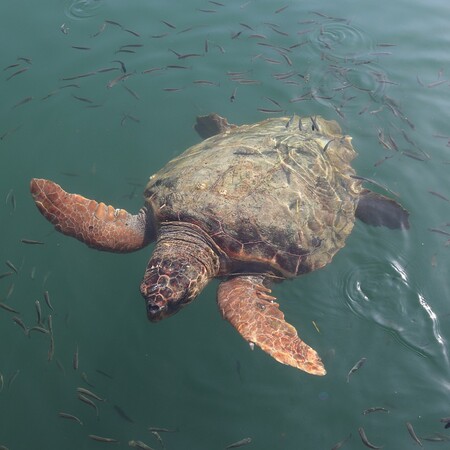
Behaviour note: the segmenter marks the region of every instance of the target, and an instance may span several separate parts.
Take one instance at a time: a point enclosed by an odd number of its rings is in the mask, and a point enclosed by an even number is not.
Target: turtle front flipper
[[[228,320],[249,343],[254,343],[281,363],[289,365],[314,375],[325,375],[326,372],[320,358],[315,351],[300,339],[295,328],[284,320],[284,314],[280,311],[278,303],[275,302],[275,298],[269,295],[271,291],[263,285],[264,276],[237,276],[221,283],[218,292],[218,306],[224,318]]]
[[[131,252],[142,248],[155,239],[153,223],[149,223],[147,212],[143,209],[135,216],[122,209],[116,209],[94,200],[87,199],[77,194],[71,194],[66,192],[57,184],[51,181],[43,179],[32,179],[30,185],[30,191],[38,208],[45,218],[53,224],[56,230],[66,235],[74,237],[95,249],[114,252]]]
[[[198,134],[204,139],[206,139],[210,137],[221,133],[229,129],[237,127],[236,125],[228,123],[227,119],[224,118],[215,113],[212,113],[206,116],[197,116],[196,123],[194,127]]]

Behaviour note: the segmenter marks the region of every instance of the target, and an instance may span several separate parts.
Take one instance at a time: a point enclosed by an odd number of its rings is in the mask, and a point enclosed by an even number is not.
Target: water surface
[[[27,327],[36,322],[35,301],[40,300],[44,316],[52,315],[55,343],[54,359],[48,362],[49,336],[37,333],[28,338],[11,318],[18,315],[0,309],[0,371],[4,380],[0,395],[0,443],[10,448],[89,449],[107,445],[90,440],[88,434],[117,438],[124,449],[132,439],[162,448],[149,426],[167,427],[178,431],[161,435],[167,449],[219,449],[250,436],[252,449],[327,449],[351,434],[344,448],[364,448],[357,431],[363,426],[371,443],[394,449],[414,448],[405,424],[410,421],[421,438],[446,431],[438,419],[449,416],[449,236],[450,228],[449,59],[448,2],[393,2],[381,8],[379,2],[291,2],[269,1],[189,2],[79,0],[23,2],[4,1],[0,7],[2,52],[0,146],[1,274],[12,270],[4,263],[9,260],[19,271],[0,280],[0,300],[17,310]],[[55,232],[36,210],[28,193],[30,177],[51,178],[67,189],[136,212],[142,204],[141,193],[149,175],[199,140],[192,127],[196,115],[213,111],[236,123],[248,123],[281,114],[319,115],[338,120],[360,154],[354,163],[359,175],[376,181],[378,192],[393,192],[411,214],[411,228],[407,233],[376,229],[357,223],[345,246],[328,267],[274,288],[287,318],[322,356],[329,374],[320,379],[279,364],[257,349],[253,352],[228,323],[222,320],[215,304],[216,282],[212,282],[194,303],[175,317],[156,325],[148,323],[138,288],[151,248],[128,256],[96,252]],[[79,385],[92,390],[107,399],[98,403],[99,413],[76,398]],[[367,363],[347,381],[348,370],[363,356]],[[60,410],[78,416],[84,425],[57,417]],[[365,409],[376,406],[390,410],[363,415]],[[24,245],[23,238],[45,241],[45,245]],[[72,360],[78,347],[80,368],[74,371]],[[46,305],[43,292],[48,290],[54,310]]]

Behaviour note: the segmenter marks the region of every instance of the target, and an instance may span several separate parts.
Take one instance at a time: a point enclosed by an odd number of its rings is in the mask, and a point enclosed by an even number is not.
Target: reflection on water
[[[434,356],[438,351],[448,362],[447,348],[439,330],[440,328],[438,319],[422,293],[422,289],[410,280],[407,272],[405,261],[397,259],[387,259],[383,261],[363,263],[354,266],[345,276],[342,287],[344,292],[344,299],[349,309],[360,317],[376,323],[395,335],[399,341],[412,350],[424,356]],[[435,342],[429,342],[429,335],[434,335]]]
[[[0,301],[20,314],[0,308],[0,444],[10,448],[87,449],[102,445],[89,439],[89,434],[121,439],[123,449],[131,439],[162,449],[149,425],[179,430],[162,436],[168,450],[220,448],[249,436],[255,449],[331,448],[352,433],[344,448],[360,445],[357,428],[363,426],[370,441],[401,450],[414,445],[404,425],[410,420],[419,435],[444,432],[438,417],[448,415],[449,364],[447,357],[449,311],[447,225],[450,219],[448,172],[448,30],[434,26],[445,21],[448,2],[407,5],[395,1],[386,12],[378,1],[301,3],[266,0],[219,1],[193,0],[188,2],[79,0],[64,1],[58,7],[44,0],[25,16],[19,2],[1,3],[4,35],[14,37],[4,48],[0,134],[0,212],[3,273],[14,272],[0,279]],[[215,305],[215,282],[194,304],[174,318],[157,325],[147,324],[138,288],[148,254],[114,255],[95,252],[56,233],[38,214],[27,191],[30,177],[52,178],[69,190],[136,212],[141,205],[141,192],[148,176],[198,140],[192,128],[196,114],[219,113],[235,123],[248,123],[279,114],[319,115],[336,120],[353,139],[360,157],[354,160],[358,175],[375,182],[364,185],[397,198],[412,213],[409,233],[385,233],[357,225],[344,248],[327,268],[275,287],[282,306],[307,340],[327,346],[329,375],[318,380],[276,363],[260,351],[252,351],[220,316]],[[50,314],[54,338],[53,359],[50,334],[35,329],[27,336],[15,316],[29,329],[37,325],[36,299],[40,302],[46,330]],[[85,387],[109,401],[96,401],[99,412],[76,397],[78,387]],[[347,384],[345,377],[353,363],[363,356],[368,362]],[[361,416],[362,410],[375,406],[389,406],[390,414]],[[59,411],[77,416],[84,424],[58,416]],[[79,370],[73,369],[73,357],[79,347]],[[54,312],[45,302],[44,291],[49,291]],[[24,245],[23,238],[46,243],[42,245]],[[4,262],[9,261],[18,269],[16,273]],[[17,23],[28,20],[17,33]]]
[[[68,0],[65,9],[65,13],[69,19],[84,19],[96,16],[100,13],[101,8],[104,4],[104,0]]]

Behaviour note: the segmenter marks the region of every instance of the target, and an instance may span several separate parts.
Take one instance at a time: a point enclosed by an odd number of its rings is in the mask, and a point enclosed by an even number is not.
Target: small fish
[[[55,347],[53,334],[50,331],[50,343],[48,353],[48,360],[49,362],[52,361],[54,355]]]
[[[174,29],[176,29],[176,26],[171,23],[167,22],[168,21],[161,20],[161,23],[165,24],[168,27]]]
[[[190,69],[191,67],[180,65],[167,65],[166,68],[179,69]]]
[[[97,70],[97,73],[103,73],[119,70],[118,68],[114,67],[105,67],[107,68],[102,68]]]
[[[33,331],[38,331],[43,334],[49,334],[49,330],[41,326],[33,326],[28,330],[30,334]]]
[[[144,46],[144,44],[125,44],[127,45],[123,45],[119,48],[122,49],[129,47],[134,48],[140,48]]]
[[[18,273],[18,269],[16,267],[11,261],[7,260],[5,263],[8,267],[12,269],[16,274]]]
[[[27,63],[28,64],[32,64],[32,60],[31,58],[23,57],[17,57],[18,62],[19,61],[23,61]]]
[[[323,153],[325,153],[329,147],[332,142],[334,142],[335,139],[330,139],[326,144],[323,149],[322,152]]]
[[[37,321],[38,325],[41,325],[42,323],[42,313],[40,304],[39,300],[37,300],[35,301],[35,305],[37,316]]]
[[[0,275],[0,279],[13,275],[16,272],[8,271],[10,272],[5,272],[1,274]]]
[[[56,363],[59,369],[60,369],[64,376],[66,375],[66,372],[64,367],[61,362],[57,359],[56,358]]]
[[[0,391],[1,393],[4,387],[4,378],[2,373],[0,371]]]
[[[127,71],[125,64],[120,60],[114,60],[110,62],[116,62],[120,64],[121,65],[121,69],[123,73],[126,73]]]
[[[272,114],[273,113],[280,113],[285,112],[281,109],[273,109],[261,108],[257,108],[257,111],[264,113]]]
[[[129,114],[127,114],[123,113],[123,117],[121,121],[121,126],[123,126],[126,120],[129,119],[135,122],[136,123],[140,123],[140,119],[137,118]]]
[[[3,69],[3,71],[10,70],[8,69],[14,68],[20,66],[20,63],[14,63],[16,64],[11,64]]]
[[[84,372],[82,372],[81,377],[86,384],[93,388],[95,387],[91,382],[90,383],[87,377],[87,374]]]
[[[444,195],[434,191],[429,190],[428,192],[433,195],[445,201],[450,202],[450,199],[445,196]]]
[[[344,446],[350,439],[352,436],[351,432],[347,437],[342,440],[338,442],[333,446],[331,450],[338,450]]]
[[[34,98],[31,96],[27,96],[29,97],[26,97],[11,107],[11,109],[14,109],[31,101]]]
[[[16,284],[12,283],[9,288],[5,297],[6,300],[11,296],[14,290],[15,286],[15,285]]]
[[[363,444],[372,449],[380,449],[383,447],[381,446],[376,446],[368,441],[368,439],[363,428],[359,426],[358,431],[359,433]]]
[[[90,72],[82,74],[72,76],[63,78],[60,79],[63,81],[68,81],[80,78],[83,78],[95,75],[97,73],[94,71],[92,72]]]
[[[58,413],[59,417],[75,421],[81,425],[83,425],[82,421],[77,417],[71,414],[63,412],[60,412]]]
[[[215,86],[219,86],[221,85],[217,83],[209,80],[194,80],[193,83],[196,84],[208,85]]]
[[[162,439],[160,435],[157,431],[151,431],[151,432],[156,438],[160,444],[163,449],[165,449],[165,445],[163,440]]]
[[[234,88],[234,89],[230,97],[230,101],[233,102],[234,102],[236,98],[237,88]]]
[[[153,68],[147,69],[142,72],[142,74],[153,73],[151,72],[159,71],[165,69],[162,67],[155,67]]]
[[[140,37],[140,34],[139,33],[129,29],[124,29],[124,31],[129,33],[137,37]]]
[[[235,448],[250,444],[252,441],[252,439],[248,437],[231,444],[224,448],[228,449]]]
[[[124,85],[122,85],[125,90],[137,100],[140,100],[140,98],[136,92]]]
[[[91,48],[90,47],[78,46],[70,46],[74,49],[83,50],[87,51],[85,50],[91,50]]]
[[[104,376],[110,379],[113,379],[113,377],[107,373],[99,369],[96,369],[96,372],[103,375]]]
[[[25,67],[15,72],[7,78],[6,77],[6,81],[7,81],[20,74],[30,69],[28,68],[30,67]]]
[[[125,420],[130,423],[135,423],[133,419],[132,420],[125,411],[119,406],[115,404],[114,407],[115,410],[119,415],[121,417]]]
[[[178,430],[171,429],[160,427],[148,427],[148,430],[152,432],[175,432]]]
[[[372,179],[356,175],[352,175],[349,177],[354,178],[363,181],[365,181],[379,187],[380,188],[390,193],[396,197],[399,197],[399,194],[391,190],[385,186],[379,183]]]
[[[415,432],[411,423],[410,422],[406,422],[406,426],[409,433],[412,438],[415,442],[421,446],[423,446],[422,442],[420,440],[417,436]]]
[[[99,411],[97,405],[89,398],[79,393],[78,396],[79,400],[83,401],[85,403],[95,409],[97,418],[99,415]]]
[[[143,442],[138,440],[131,440],[127,443],[130,447],[139,448],[143,450],[153,450],[152,448]]]
[[[99,401],[105,401],[105,400],[89,390],[82,387],[77,387],[77,392],[79,393],[95,399]]]
[[[435,228],[428,228],[429,231],[441,234],[446,236],[450,236],[450,233],[443,230],[442,230]]]
[[[44,243],[45,242],[35,240],[27,239],[23,238],[22,240],[21,238],[21,242],[25,244],[34,245],[43,245]]]
[[[428,88],[432,88],[443,84],[449,81],[447,80],[442,80],[438,81],[431,83],[427,85]]]
[[[16,316],[15,315],[12,319],[24,332],[27,337],[29,335],[29,331],[25,324],[24,323],[22,319]]]
[[[6,304],[2,302],[0,302],[0,308],[1,308],[9,312],[17,314],[20,314],[20,312],[11,307]]]
[[[95,441],[107,443],[118,443],[120,442],[116,439],[107,437],[103,437],[96,435],[91,434],[87,436]]]
[[[44,298],[46,303],[49,308],[53,311],[54,309],[51,304],[50,299],[49,293],[50,292],[46,291],[44,293]]]
[[[412,151],[402,151],[401,153],[406,156],[419,161],[425,161],[429,159],[431,159],[430,158]]]
[[[295,116],[294,114],[288,121],[285,125],[285,128],[289,128],[292,124],[294,120]]]
[[[119,23],[115,21],[109,20],[108,20],[103,21],[108,24],[114,25],[119,27],[122,28],[124,27]]]
[[[134,74],[130,73],[127,73],[129,74],[123,74],[119,76],[114,79],[109,81],[106,86],[109,89],[113,87],[119,82],[125,80]]]
[[[281,13],[283,11],[288,8],[289,5],[286,5],[276,10],[274,13],[277,14]]]
[[[385,412],[389,413],[389,410],[385,408],[381,407],[372,407],[363,411],[362,414],[365,415],[370,414],[370,413],[379,411],[381,412]]]
[[[7,388],[10,389],[10,388],[16,379],[20,372],[20,369],[17,369],[14,373],[9,379],[7,384]]]
[[[450,436],[447,436],[436,432],[434,436],[423,437],[422,439],[427,441],[436,442],[441,442],[450,441]]]
[[[79,349],[77,344],[76,349],[76,350],[73,356],[73,368],[74,370],[78,370],[79,364]]]
[[[92,37],[96,37],[102,33],[106,28],[107,23],[105,21],[100,27],[98,31],[92,35],[90,36]]]
[[[67,24],[63,23],[60,27],[60,30],[63,34],[67,35],[69,32],[70,28],[65,25]]]
[[[352,367],[347,376],[347,383],[349,382],[350,378],[351,375],[362,367],[366,360],[367,359],[363,357]]]
[[[76,96],[77,95],[72,94],[72,97],[80,101],[88,103],[93,103],[93,100],[92,100],[88,98]]]
[[[320,333],[320,330],[315,321],[312,321],[312,323],[318,333]]]
[[[53,328],[52,321],[52,317],[50,314],[47,319],[47,323],[50,334],[54,335],[53,334]]]

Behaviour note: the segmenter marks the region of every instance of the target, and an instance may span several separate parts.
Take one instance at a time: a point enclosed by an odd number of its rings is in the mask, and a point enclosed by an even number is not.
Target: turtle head
[[[217,275],[219,264],[219,258],[207,243],[192,234],[180,233],[180,229],[176,228],[177,233],[172,233],[167,230],[159,236],[153,255],[148,264],[140,289],[145,300],[148,319],[154,323],[174,314],[195,299],[211,278]]]

